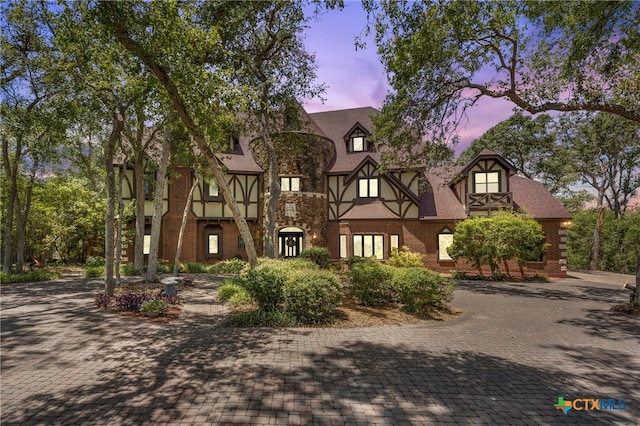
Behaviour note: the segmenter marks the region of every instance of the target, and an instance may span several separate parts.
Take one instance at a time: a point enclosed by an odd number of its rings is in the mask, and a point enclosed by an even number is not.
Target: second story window
[[[379,193],[378,188],[378,178],[360,178],[358,181],[358,197],[363,198],[377,198]]]
[[[349,152],[361,152],[370,150],[367,142],[365,133],[361,131],[355,131],[351,136],[349,142]]]
[[[281,190],[284,192],[298,192],[301,190],[300,187],[300,178],[298,177],[282,177],[280,178],[280,182]]]
[[[219,189],[217,183],[214,179],[206,179],[204,185],[204,195],[205,201],[220,201],[220,196]]]
[[[499,192],[499,172],[478,172],[474,174],[475,184],[475,193],[495,193]]]

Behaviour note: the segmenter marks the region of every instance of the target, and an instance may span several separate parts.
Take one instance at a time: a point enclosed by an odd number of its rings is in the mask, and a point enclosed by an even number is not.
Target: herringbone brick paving
[[[94,295],[101,290],[102,283],[74,277],[50,282],[1,286],[1,360],[0,403],[2,424],[358,424],[404,425],[443,424],[637,424],[640,417],[640,319],[609,311],[610,306],[629,298],[617,285],[570,279],[544,284],[460,282],[453,304],[467,310],[465,317],[451,322],[355,329],[241,329],[224,327],[226,309],[215,300],[215,289],[220,279],[200,275],[196,289],[185,293],[187,303],[180,319],[168,325],[153,324],[96,311],[92,305]],[[561,395],[567,400],[581,398],[624,399],[628,408],[618,411],[571,411],[566,415],[552,407]]]

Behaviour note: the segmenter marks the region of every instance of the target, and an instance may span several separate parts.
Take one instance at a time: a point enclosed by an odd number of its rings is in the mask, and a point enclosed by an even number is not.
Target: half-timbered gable
[[[447,252],[458,222],[474,215],[485,215],[502,208],[522,209],[542,224],[549,247],[543,258],[526,264],[527,271],[543,272],[549,275],[563,276],[566,266],[566,225],[571,216],[540,183],[518,176],[514,167],[500,155],[487,150],[482,152],[467,165],[419,171],[400,167],[380,172],[381,151],[371,141],[373,126],[372,117],[380,112],[372,108],[359,108],[308,114],[300,109],[295,125],[287,125],[282,132],[272,135],[278,154],[277,178],[281,189],[275,214],[275,230],[279,257],[292,257],[311,247],[328,247],[334,259],[345,260],[353,256],[373,256],[384,261],[391,256],[393,249],[405,246],[424,255],[425,266],[445,273],[453,269],[471,270],[470,265],[450,259]],[[218,190],[215,180],[200,177],[189,206],[187,195],[195,179],[195,173],[187,168],[174,168],[164,195],[160,258],[173,259],[185,207],[187,215],[182,253],[183,260],[209,263],[233,257],[246,258],[244,245],[229,209]],[[225,167],[225,178],[252,232],[258,253],[262,253],[268,188],[265,172],[270,167],[261,137],[254,135],[231,136],[228,145],[218,157]],[[133,171],[125,168],[122,193],[126,203],[134,198]],[[145,211],[151,216],[152,197],[145,201]]]
[[[121,191],[124,204],[127,205],[135,199],[136,189],[134,175],[134,170],[130,168],[123,169],[122,182],[122,187]],[[145,196],[144,205],[145,217],[149,218],[153,215],[155,194],[155,175],[145,176],[145,188],[144,192]],[[166,214],[169,208],[169,185],[165,184],[163,195],[162,215]],[[167,183],[170,183],[170,178]]]
[[[464,205],[468,215],[485,215],[500,209],[509,209],[513,207],[513,198],[508,178],[516,173],[515,167],[502,157],[493,152],[485,149],[475,159],[470,162],[450,184],[454,188],[459,199]]]
[[[215,180],[200,177],[198,181],[198,185],[194,191],[192,205],[192,212],[198,219],[205,220],[233,220],[233,216],[229,206],[225,203],[221,193],[219,192]],[[225,174],[226,181],[230,188],[231,192],[238,203],[242,215],[248,220],[258,220],[260,212],[260,175],[236,174]]]

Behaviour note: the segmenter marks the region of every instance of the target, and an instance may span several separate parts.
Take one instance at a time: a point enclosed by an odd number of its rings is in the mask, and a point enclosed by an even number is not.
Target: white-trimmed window
[[[499,172],[477,172],[474,174],[475,182],[475,193],[495,193],[499,192]]]
[[[150,254],[151,240],[151,235],[147,234],[145,234],[143,240],[143,253],[144,255],[148,255]]]
[[[299,192],[300,190],[300,178],[298,177],[282,177],[280,178],[280,182],[281,190],[284,192]]]
[[[348,257],[347,254],[347,236],[343,234],[339,235],[339,258],[344,259]]]
[[[353,235],[353,256],[368,257],[374,256],[378,259],[383,259],[384,253],[383,235]]]
[[[221,226],[217,225],[207,225],[204,230],[204,249],[206,257],[220,257],[222,254],[222,235],[223,231]]]
[[[211,255],[215,255],[219,254],[219,247],[220,249],[219,240],[219,234],[210,234],[208,235],[207,244],[207,253]]]
[[[220,201],[220,195],[218,185],[214,178],[210,178],[205,180],[204,185],[204,197],[205,201]]]
[[[397,234],[391,234],[390,237],[390,250],[397,249],[401,248],[400,247],[399,242],[399,235]]]
[[[369,142],[368,144],[366,133],[359,129],[352,133],[349,139],[348,152],[360,152],[369,151]]]
[[[374,198],[378,197],[379,191],[379,182],[378,178],[360,178],[358,181],[358,197],[363,198]]]
[[[453,244],[453,233],[448,229],[446,228],[438,234],[438,260],[452,260],[447,251],[447,248]]]

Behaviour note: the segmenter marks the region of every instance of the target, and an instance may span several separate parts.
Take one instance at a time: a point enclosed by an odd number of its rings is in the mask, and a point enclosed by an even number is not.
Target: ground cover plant
[[[54,279],[61,278],[62,276],[59,272],[51,270],[45,269],[39,269],[35,270],[21,273],[22,274],[10,273],[5,273],[0,271],[0,283],[4,284],[15,283],[29,282],[48,281]]]
[[[168,322],[178,317],[182,310],[182,298],[177,294],[167,296],[163,294],[163,290],[140,283],[134,283],[116,289],[114,296],[109,296],[104,293],[100,293],[94,297],[94,303],[99,310],[112,310],[121,315],[137,318],[145,318],[145,313],[154,312],[158,312],[161,316],[151,320],[155,322]]]
[[[247,268],[248,264],[243,260],[233,258],[235,259],[227,259],[210,266],[206,268],[207,272],[211,273],[232,274],[238,274]]]

